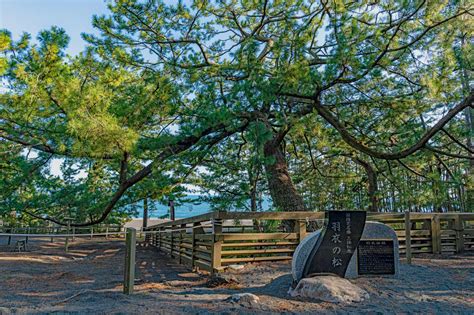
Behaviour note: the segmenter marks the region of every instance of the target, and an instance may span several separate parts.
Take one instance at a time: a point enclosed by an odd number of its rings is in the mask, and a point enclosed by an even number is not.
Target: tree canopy
[[[474,211],[473,92],[471,82],[473,59],[473,5],[468,1],[246,1],[191,1],[169,4],[161,1],[115,0],[109,4],[110,14],[94,17],[92,22],[100,35],[82,34],[89,44],[79,56],[68,56],[65,52],[69,38],[60,27],[40,32],[35,45],[28,34],[14,40],[6,29],[0,35],[0,69],[3,85],[0,101],[1,193],[0,211],[5,214],[16,212],[22,215],[64,224],[64,217],[73,217],[76,225],[89,225],[131,214],[134,204],[144,198],[160,199],[173,192],[185,190],[189,184],[209,194],[202,197],[218,208],[258,210],[263,199],[270,195],[275,210],[367,209],[373,211]],[[62,176],[51,175],[50,160],[62,159]]]

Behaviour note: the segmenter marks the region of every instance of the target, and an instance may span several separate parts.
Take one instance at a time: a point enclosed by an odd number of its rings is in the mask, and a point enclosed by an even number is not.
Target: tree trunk
[[[470,212],[474,211],[474,154],[469,153],[470,158],[467,172],[466,191],[466,207],[465,211],[469,211]],[[469,107],[465,109],[464,115],[465,119],[466,127],[469,132],[466,141],[466,145],[471,151],[474,150],[474,142],[472,136],[474,133],[474,110]]]
[[[148,225],[148,200],[146,196],[143,201],[143,228],[146,228]]]
[[[253,164],[248,167],[247,171],[249,176],[249,180],[251,188],[249,193],[250,195],[250,211],[253,212],[258,212],[257,187],[260,175],[259,167],[254,167],[254,165]],[[253,219],[254,230],[260,233],[263,232],[263,227],[257,219]]]
[[[467,171],[466,196],[466,207],[463,211],[474,211],[474,154],[469,153],[470,158],[471,157]],[[466,138],[466,145],[471,151],[474,150],[474,141],[473,137],[474,133],[474,111],[471,103],[471,107],[467,107],[464,111],[464,117],[467,130],[469,131]],[[465,62],[461,62],[462,73],[461,82],[462,82],[463,94],[468,97],[471,92],[470,81],[471,77],[468,69],[465,65]],[[461,39],[461,46],[462,58],[464,58],[464,47],[468,47],[466,41],[466,37],[469,34],[462,34]]]
[[[379,210],[377,195],[378,188],[377,183],[377,174],[373,167],[367,162],[358,158],[353,158],[354,161],[365,169],[367,176],[367,194],[369,198],[370,202],[369,211],[372,212],[378,212]]]
[[[252,164],[247,169],[248,174],[249,178],[250,190],[249,194],[250,200],[250,208],[251,212],[257,212],[258,208],[257,191],[257,187],[259,179],[260,174],[259,173],[259,169]]]
[[[270,193],[274,204],[278,210],[285,211],[305,211],[306,209],[302,196],[298,193],[289,173],[287,162],[284,156],[283,152],[279,143],[276,143],[274,139],[273,139],[264,144],[264,155],[266,159],[265,168]]]

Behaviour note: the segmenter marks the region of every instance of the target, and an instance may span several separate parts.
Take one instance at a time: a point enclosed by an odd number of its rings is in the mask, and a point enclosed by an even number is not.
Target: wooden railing
[[[120,225],[102,224],[100,225],[95,225],[87,227],[72,227],[68,228],[67,226],[43,226],[29,227],[7,226],[0,226],[0,234],[6,234],[8,238],[8,244],[10,244],[12,235],[20,236],[25,238],[38,236],[39,237],[43,236],[51,238],[51,243],[56,238],[65,236],[63,235],[70,235],[74,241],[74,237],[87,237],[91,238],[98,237],[103,237],[107,238],[110,236],[114,236],[124,234],[124,228]]]
[[[247,262],[291,260],[293,252],[299,243],[307,234],[307,224],[316,221],[321,227],[324,217],[324,212],[260,212],[256,213],[242,212],[213,212],[193,217],[167,222],[149,227],[146,242],[168,253],[181,263],[213,272],[223,269],[226,265]],[[405,224],[406,218],[405,213],[368,213],[368,220],[382,222],[391,226],[396,231],[400,244],[400,252],[403,256],[406,252],[406,231],[410,231],[411,241],[411,254],[447,254],[460,253],[464,251],[474,250],[474,213],[410,213],[408,228]],[[261,230],[255,223],[257,221],[288,221],[293,222],[294,229],[293,233],[284,232],[274,229]]]

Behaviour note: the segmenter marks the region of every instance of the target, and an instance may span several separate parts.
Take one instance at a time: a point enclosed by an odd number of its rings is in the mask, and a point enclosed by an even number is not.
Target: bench
[[[15,247],[14,251],[18,251],[19,252],[23,251],[27,251],[27,241],[25,240],[18,240],[15,245]]]

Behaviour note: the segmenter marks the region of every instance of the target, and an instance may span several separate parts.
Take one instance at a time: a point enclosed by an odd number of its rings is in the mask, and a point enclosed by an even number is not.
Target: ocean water
[[[189,202],[185,202],[181,204],[175,203],[175,214],[176,218],[185,218],[200,215],[205,213],[212,212],[210,203],[197,201],[198,196],[188,196],[187,198],[192,200]],[[169,207],[158,202],[156,202],[152,204],[149,203],[149,217],[152,218],[169,218]],[[262,202],[262,207],[264,211],[268,211],[271,206],[271,200],[268,198]],[[136,218],[143,218],[143,203],[138,203],[137,208],[139,209],[139,213]],[[245,211],[243,208],[242,210],[236,209],[221,209],[228,211]]]

